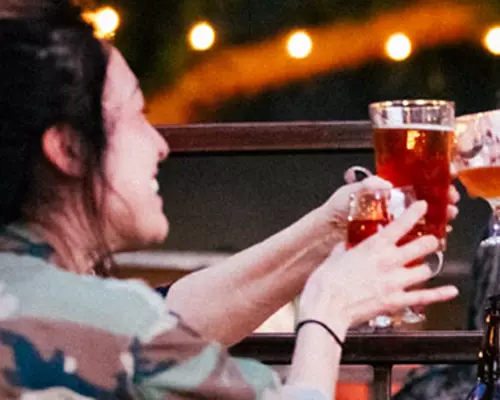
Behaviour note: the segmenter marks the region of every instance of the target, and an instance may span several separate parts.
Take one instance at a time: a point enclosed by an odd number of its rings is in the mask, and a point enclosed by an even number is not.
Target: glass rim
[[[404,193],[410,193],[415,195],[415,187],[412,185],[405,185],[401,186],[395,186],[388,188],[375,188],[365,187],[355,192],[350,193],[350,198],[355,197],[359,194],[389,194],[394,191],[398,191]]]
[[[455,102],[447,100],[425,99],[402,99],[398,100],[388,100],[369,103],[369,109],[375,109],[393,107],[428,107],[432,107],[455,106]]]

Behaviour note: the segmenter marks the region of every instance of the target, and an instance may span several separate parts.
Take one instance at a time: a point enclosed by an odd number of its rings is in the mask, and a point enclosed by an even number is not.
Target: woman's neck
[[[97,259],[97,254],[90,249],[82,246],[83,240],[74,232],[68,232],[60,233],[39,224],[34,223],[27,225],[29,229],[46,240],[49,245],[54,249],[55,253],[53,258],[53,262],[62,269],[79,274],[94,274],[94,266]]]
[[[91,231],[87,225],[82,223],[83,219],[76,218],[74,214],[64,214],[60,211],[56,214],[45,214],[50,216],[50,218],[40,218],[32,219],[26,223],[27,228],[37,236],[41,238],[45,241],[53,248],[55,253],[52,260],[56,265],[62,269],[79,274],[94,274],[94,267],[96,262],[100,257],[97,247],[96,241],[90,233]]]

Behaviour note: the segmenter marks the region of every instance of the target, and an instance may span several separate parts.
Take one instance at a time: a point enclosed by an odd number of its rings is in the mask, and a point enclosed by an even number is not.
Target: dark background
[[[112,0],[93,2],[113,5],[121,16],[121,23],[114,41],[116,46],[122,51],[138,77],[146,94],[150,95],[171,84],[190,68],[221,49],[252,43],[258,43],[291,29],[330,25],[345,22],[363,22],[374,16],[427,2],[415,0],[185,0],[180,2],[171,0]],[[205,110],[197,117],[201,120],[220,121],[354,120],[367,118],[367,104],[372,101],[401,98],[435,98],[455,100],[457,115],[496,108],[500,103],[500,57],[490,54],[482,44],[482,36],[426,49],[415,48],[411,57],[402,62],[394,62],[384,58],[374,59],[360,66],[353,66],[311,77],[250,96],[234,98],[214,109]],[[186,37],[191,26],[199,20],[208,20],[218,32],[216,46],[207,53],[194,52],[189,48]],[[484,29],[500,23],[500,2],[493,0],[479,0],[475,1],[453,0],[447,4],[472,4],[485,13]]]

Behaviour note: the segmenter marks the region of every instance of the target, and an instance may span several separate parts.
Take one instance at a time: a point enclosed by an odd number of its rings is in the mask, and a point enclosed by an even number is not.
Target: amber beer
[[[451,152],[453,133],[451,129],[439,125],[411,124],[408,125],[374,128],[374,142],[377,174],[391,182],[396,186],[413,186],[418,199],[426,200],[428,204],[428,211],[425,217],[426,224],[425,233],[433,234],[442,240],[442,249],[445,245],[447,218],[448,192],[451,181],[450,170]]]
[[[490,166],[488,167],[481,167],[462,170],[458,172],[458,177],[466,189],[470,197],[480,197],[486,199],[500,198],[500,166]]]
[[[347,247],[351,248],[355,246],[366,239],[379,231],[379,229],[385,226],[389,223],[389,219],[375,219],[371,220],[365,219],[363,220],[353,220],[348,222],[347,235]]]
[[[376,219],[371,220],[367,219],[359,220],[355,220],[348,221],[347,234],[347,248],[351,248],[355,246],[376,233],[390,222],[390,220],[386,218]],[[423,226],[417,224],[411,231],[398,241],[397,245],[400,246],[410,242],[423,235]],[[419,259],[416,259],[405,265],[407,267],[411,267],[421,265],[424,261],[423,257]]]

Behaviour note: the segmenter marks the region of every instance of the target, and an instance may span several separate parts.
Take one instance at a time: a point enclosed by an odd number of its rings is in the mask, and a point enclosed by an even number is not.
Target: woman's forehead
[[[111,108],[120,107],[126,101],[130,99],[135,94],[142,95],[139,89],[139,82],[127,64],[124,58],[118,50],[114,47],[110,50],[102,100],[104,108],[110,109]]]

